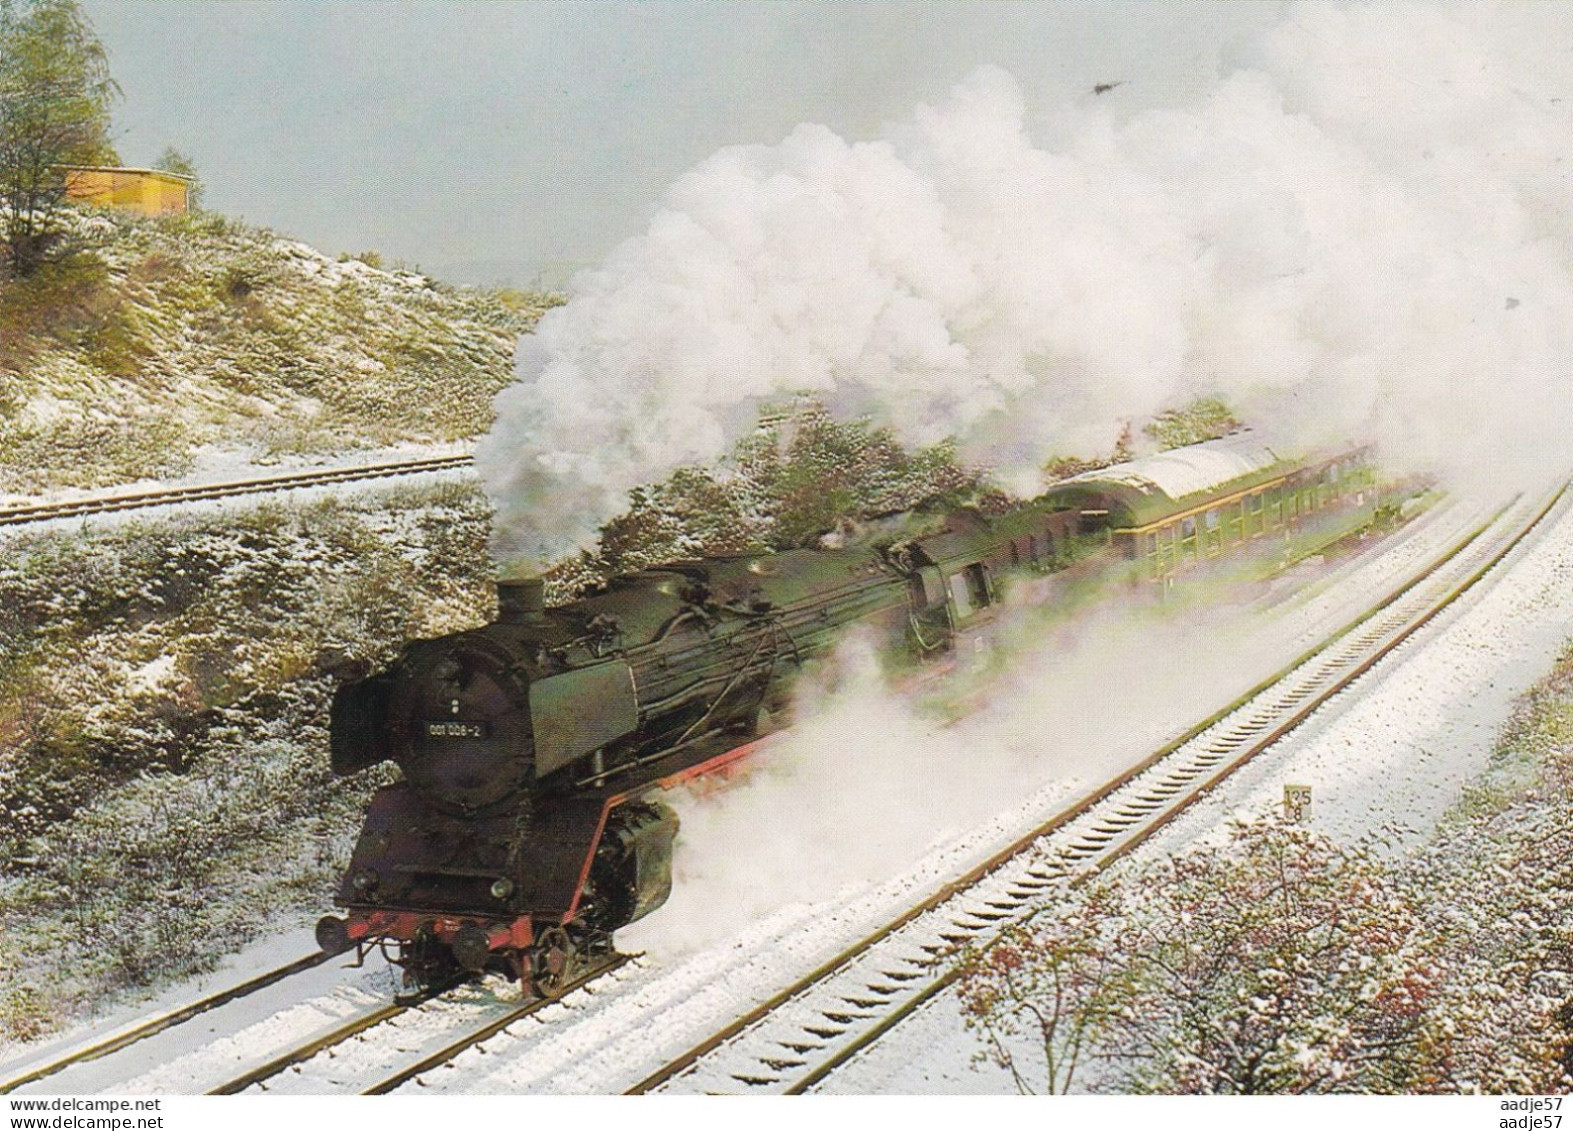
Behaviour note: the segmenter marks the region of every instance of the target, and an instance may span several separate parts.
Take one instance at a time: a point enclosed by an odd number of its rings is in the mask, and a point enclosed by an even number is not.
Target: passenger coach
[[[1082,534],[1104,533],[1120,558],[1140,563],[1139,575],[1168,586],[1178,574],[1225,556],[1247,573],[1281,569],[1369,526],[1375,519],[1377,493],[1368,448],[1353,447],[1311,459],[1285,459],[1249,432],[1237,434],[1084,473],[1057,483],[1043,500],[1077,513]]]

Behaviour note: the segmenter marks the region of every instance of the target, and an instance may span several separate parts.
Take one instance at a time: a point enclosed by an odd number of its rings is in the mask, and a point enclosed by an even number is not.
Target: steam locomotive
[[[1112,574],[1134,587],[1163,590],[1209,562],[1268,571],[1371,524],[1378,497],[1366,451],[1353,448],[1309,459],[1286,459],[1245,433],[1065,479],[1040,498],[997,516],[965,510],[846,546],[675,562],[612,580],[602,591],[557,608],[544,608],[539,580],[501,583],[497,621],[472,631],[411,643],[390,670],[338,689],[331,713],[332,766],[342,776],[391,759],[401,778],[376,792],[336,900],[348,913],[320,921],[317,941],[329,953],[380,948],[414,983],[431,984],[491,968],[523,980],[542,996],[558,993],[583,961],[611,950],[613,932],[657,910],[670,894],[677,819],[660,794],[683,781],[724,769],[748,753],[789,709],[794,678],[854,625],[921,660],[941,661],[990,633],[1009,590],[1013,601],[1051,600],[1053,575],[1069,568]]]

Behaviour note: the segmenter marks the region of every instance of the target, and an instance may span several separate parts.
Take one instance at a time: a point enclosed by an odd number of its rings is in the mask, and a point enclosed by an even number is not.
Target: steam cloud
[[[1062,804],[1088,783],[1104,779],[1159,746],[1192,716],[1237,696],[1267,664],[1294,652],[1246,611],[1211,607],[1196,615],[1161,616],[1152,611],[1093,605],[1046,624],[1042,613],[1007,609],[1003,645],[1010,662],[990,681],[988,703],[945,729],[908,696],[886,688],[872,644],[855,636],[844,642],[825,677],[798,686],[795,725],[777,737],[746,780],[717,795],[662,794],[681,819],[671,900],[660,912],[618,933],[619,944],[664,959],[688,953],[727,938],[781,909],[867,895],[866,886],[896,877],[934,848],[1009,811],[1041,787],[1054,788]]]
[[[497,397],[498,421],[477,457],[496,510],[498,556],[538,564],[587,543],[635,485],[725,451],[765,398],[812,389],[841,414],[869,414],[914,443],[955,435],[964,451],[1027,493],[1050,452],[1106,449],[1120,426],[1201,392],[1217,392],[1296,442],[1375,435],[1390,463],[1512,470],[1548,460],[1567,434],[1573,327],[1568,141],[1573,135],[1573,60],[1564,47],[1569,19],[1563,7],[1406,4],[1295,8],[1196,104],[1117,119],[1107,100],[1082,100],[1032,122],[1015,79],[987,66],[877,140],[850,142],[819,125],[802,125],[781,143],[723,149],[677,181],[647,231],[574,280],[571,297],[520,344],[519,381]]]

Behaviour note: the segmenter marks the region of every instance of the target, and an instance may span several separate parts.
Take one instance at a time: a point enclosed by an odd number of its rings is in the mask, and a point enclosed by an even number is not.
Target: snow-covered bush
[[[1428,1089],[1447,1092],[1542,1093],[1573,1091],[1573,652],[1564,652],[1552,674],[1520,701],[1498,747],[1491,769],[1466,797],[1435,841],[1406,865],[1407,882],[1428,898],[1424,940],[1440,967],[1439,999],[1427,1020]]]
[[[1375,860],[1302,829],[1266,821],[1237,827],[1223,846],[1207,846],[1137,869],[1121,869],[1004,941],[966,965],[960,986],[969,1021],[986,1036],[991,1055],[1023,1078],[1012,1040],[1030,1028],[1042,1035],[1044,1083],[1059,1090],[1069,1081],[1066,1057],[1050,1047],[1075,1033],[1074,1058],[1102,1060],[1101,1084],[1129,1091],[1243,1094],[1402,1090],[1414,1071],[1428,982],[1405,947],[1415,928],[1415,907]]]
[[[153,218],[99,211],[75,217],[84,250],[21,281],[0,284],[0,489],[26,493],[62,485],[88,486],[180,472],[191,451],[207,443],[243,443],[267,452],[337,451],[404,441],[449,441],[474,436],[490,426],[492,397],[513,379],[513,347],[557,297],[449,288],[411,271],[387,271],[358,260],[335,261],[298,242],[210,213]]]
[[[209,965],[281,916],[310,920],[324,909],[378,771],[340,782],[329,773],[325,716],[336,681],[386,663],[406,640],[448,632],[489,619],[494,611],[485,501],[472,485],[450,484],[353,501],[265,507],[243,513],[128,525],[83,536],[36,536],[16,544],[0,564],[0,860],[0,1038],[26,1039],[116,989],[145,985]]]
[[[1573,1090],[1573,652],[1570,648],[1547,678],[1520,701],[1487,774],[1473,785],[1427,846],[1406,858],[1389,861],[1275,820],[1239,827],[1226,845],[1196,847],[1172,858],[1141,865],[1127,861],[983,951],[963,957],[959,987],[965,1014],[986,1055],[1010,1070],[1022,1089],[1064,1089],[1078,1073],[1093,1088],[1169,1092],[1434,1092],[1551,1093]]]

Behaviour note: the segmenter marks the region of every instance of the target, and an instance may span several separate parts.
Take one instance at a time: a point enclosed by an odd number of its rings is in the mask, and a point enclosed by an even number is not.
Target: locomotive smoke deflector
[[[572,670],[533,682],[529,692],[530,712],[534,737],[537,777],[542,777],[638,730],[639,714],[631,670],[623,660],[614,660]],[[595,711],[585,710],[585,704],[595,704]]]

